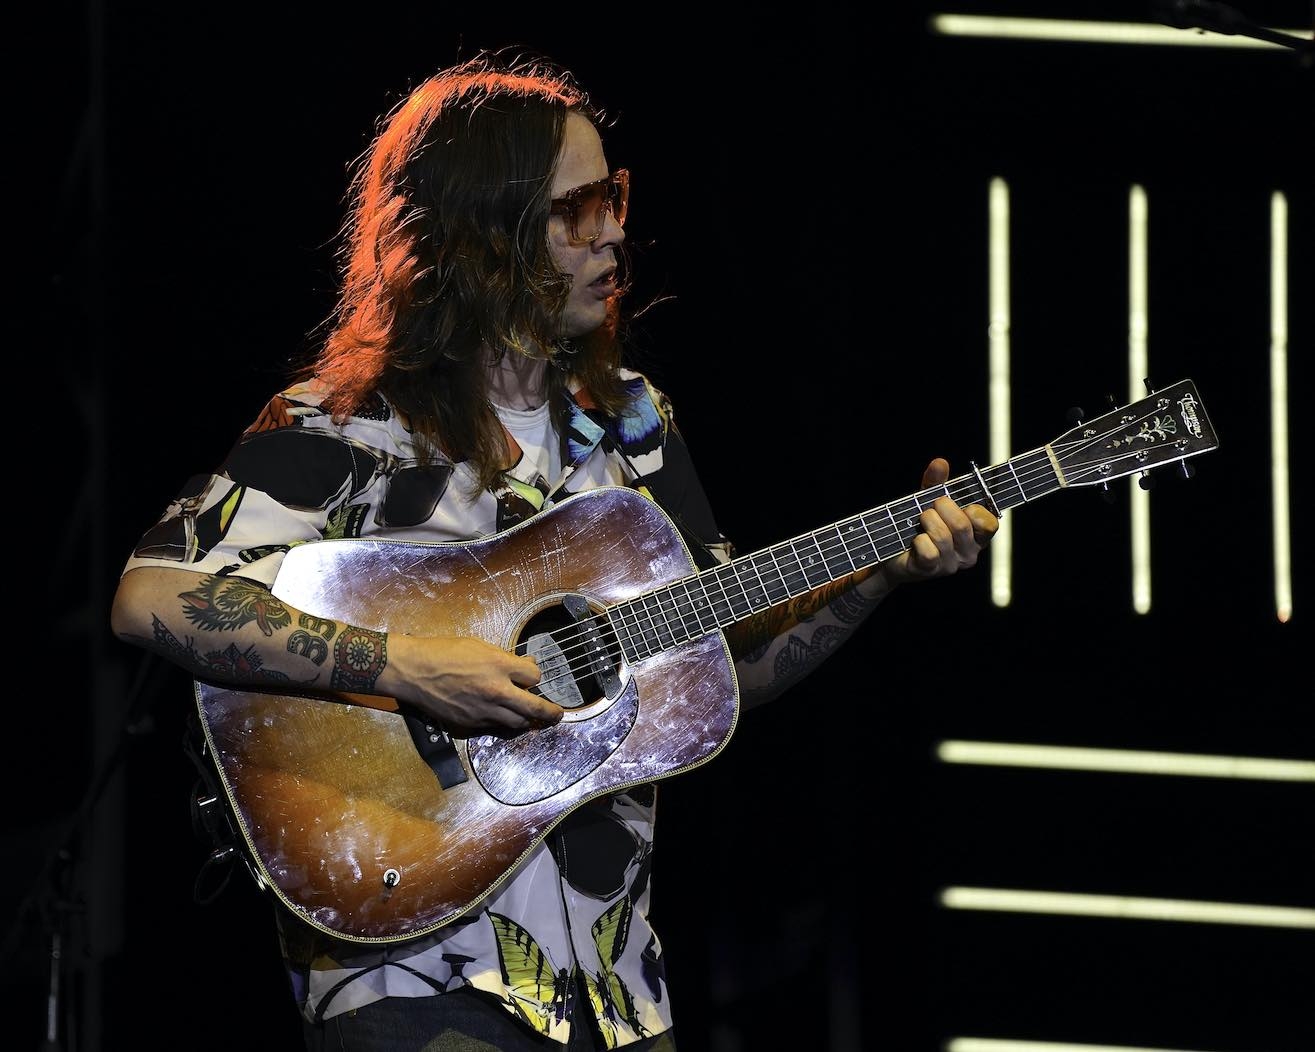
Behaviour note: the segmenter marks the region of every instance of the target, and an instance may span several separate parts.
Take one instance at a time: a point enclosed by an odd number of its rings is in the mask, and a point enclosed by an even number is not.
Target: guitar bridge
[[[612,659],[598,618],[593,617],[586,600],[582,596],[570,594],[564,597],[563,605],[575,620],[578,628],[577,645],[581,645],[593,674],[608,697],[615,697],[621,690],[620,679]]]

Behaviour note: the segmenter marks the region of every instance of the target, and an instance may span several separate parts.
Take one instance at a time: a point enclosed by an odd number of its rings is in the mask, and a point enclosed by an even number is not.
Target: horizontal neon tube
[[[1078,1044],[1072,1043],[966,1037],[958,1037],[950,1040],[945,1046],[946,1052],[1192,1052],[1192,1050],[1156,1048],[1137,1046]]]
[[[1284,45],[1240,35],[1221,34],[1208,31],[1138,23],[1019,18],[941,14],[930,19],[932,31],[943,35],[1095,43],[1252,48],[1283,48]],[[1275,31],[1301,39],[1311,39],[1310,30],[1279,29]]]
[[[1131,919],[1315,929],[1315,909],[1235,903],[1033,891],[1016,889],[961,887],[947,887],[940,892],[941,905],[952,909],[1018,912]]]
[[[1236,756],[1052,746],[974,741],[949,740],[937,744],[937,758],[948,763],[1100,771],[1128,773],[1315,782],[1315,762],[1309,761]]]

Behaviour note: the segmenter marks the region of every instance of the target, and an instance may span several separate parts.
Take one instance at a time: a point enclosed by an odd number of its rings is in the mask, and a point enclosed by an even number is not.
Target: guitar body
[[[561,724],[508,737],[482,736],[454,742],[467,779],[446,789],[418,751],[402,713],[297,693],[252,692],[196,681],[196,697],[207,744],[259,875],[294,913],[333,936],[361,942],[390,942],[421,935],[454,920],[487,898],[568,812],[592,798],[689,770],[722,750],[738,721],[739,693],[725,638],[716,632],[616,668],[614,677],[599,677],[596,691],[580,690]],[[591,615],[653,588],[689,577],[696,569],[677,529],[654,502],[630,489],[608,486],[571,497],[506,532],[474,542],[432,543],[326,539],[290,550],[273,588],[276,596],[301,610],[394,634],[477,637],[511,651],[540,626],[571,628],[585,603]]]

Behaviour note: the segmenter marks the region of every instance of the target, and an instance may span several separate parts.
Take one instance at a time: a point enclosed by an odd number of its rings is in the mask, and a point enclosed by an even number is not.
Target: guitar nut
[[[400,883],[401,875],[397,869],[393,868],[388,868],[383,875],[383,882],[386,887],[390,888],[394,888]]]

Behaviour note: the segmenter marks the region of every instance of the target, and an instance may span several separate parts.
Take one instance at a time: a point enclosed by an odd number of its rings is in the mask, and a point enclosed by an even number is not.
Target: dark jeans
[[[587,1010],[574,1013],[570,1045],[564,1046],[551,1041],[529,1028],[489,997],[465,988],[443,994],[411,998],[388,998],[330,1018],[318,1025],[304,1024],[307,1052],[563,1052],[599,1052],[607,1046],[594,1034]],[[626,1047],[626,1052],[677,1052],[673,1035],[671,1031]]]

